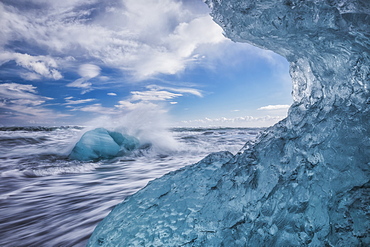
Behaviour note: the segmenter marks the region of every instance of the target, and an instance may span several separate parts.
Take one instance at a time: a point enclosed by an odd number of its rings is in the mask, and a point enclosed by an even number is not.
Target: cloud
[[[230,127],[266,127],[271,126],[277,122],[285,118],[284,116],[271,116],[268,115],[260,117],[248,116],[232,118],[221,117],[219,118],[207,118],[191,120],[178,122],[177,123],[178,126],[184,126],[205,127],[214,126],[221,127],[225,126]]]
[[[286,110],[291,106],[289,105],[269,105],[267,106],[261,107],[256,110]]]
[[[131,111],[139,109],[150,108],[156,109],[163,108],[157,104],[151,102],[143,101],[136,102],[132,102],[129,100],[123,100],[118,102],[118,105],[115,105],[116,109]]]
[[[0,84],[0,95],[1,99],[6,101],[21,100],[42,101],[42,103],[46,101],[47,100],[51,100],[52,98],[40,96],[41,95],[37,95],[36,87],[32,85],[26,85],[15,83],[2,83],[4,84]]]
[[[206,15],[187,21],[179,22],[173,32],[160,34],[169,37],[158,44],[147,43],[138,55],[138,58],[144,62],[134,64],[133,67],[135,71],[134,74],[136,78],[141,79],[147,78],[160,73],[167,74],[175,74],[182,71],[190,64],[196,60],[193,53],[200,46],[205,44],[209,45],[216,44],[226,41],[226,39],[222,34],[222,29],[212,21],[211,16]]]
[[[206,15],[194,19],[189,22],[183,22],[178,25],[175,30],[170,36],[169,41],[170,45],[174,51],[176,51],[177,55],[181,57],[190,57],[198,46],[202,44],[217,44],[223,42],[227,40],[222,34],[222,28],[215,24],[210,16]]]
[[[146,106],[146,105],[154,107],[158,107],[158,103],[155,102],[163,102],[169,100],[171,100],[177,97],[184,96],[181,94],[177,94],[166,91],[148,90],[150,91],[135,91],[131,92],[131,96],[126,100],[122,100],[118,102],[118,105],[115,105],[116,108],[129,110],[133,110],[137,108],[141,108]]]
[[[98,76],[100,75],[100,71],[101,71],[100,67],[97,66],[92,64],[81,64],[78,70],[78,74],[83,78],[80,78],[66,85],[68,87],[73,87],[85,89],[84,93],[85,92],[89,91],[90,88],[92,84],[88,80]]]
[[[55,60],[49,56],[32,56],[27,54],[23,54],[14,52],[0,52],[0,65],[4,64],[10,61],[15,61],[17,65],[22,67],[30,71],[30,72],[20,74],[22,77],[29,80],[37,80],[43,77],[58,80],[62,78],[61,73],[57,69],[58,66]]]
[[[93,78],[99,75],[101,70],[100,67],[97,66],[93,64],[84,64],[80,66],[78,72],[81,77],[88,78],[88,79]]]
[[[178,97],[183,96],[182,94],[177,94],[166,91],[163,91],[152,90],[148,91],[144,91],[140,92],[141,91],[135,91],[131,92],[132,96],[131,97],[131,101],[164,101]]]
[[[193,88],[180,88],[170,87],[166,87],[155,85],[150,85],[146,88],[153,90],[166,90],[174,92],[190,94],[192,94],[199,97],[203,97],[203,95],[201,91]]]
[[[222,29],[214,23],[206,11],[190,11],[188,3],[172,0],[132,0],[103,2],[99,1],[85,1],[77,0],[64,2],[39,0],[27,8],[23,8],[22,1],[15,2],[0,3],[0,11],[2,15],[0,19],[0,49],[6,47],[15,47],[14,42],[21,40],[25,48],[34,47],[33,51],[40,50],[47,51],[51,56],[56,57],[65,64],[71,63],[71,57],[76,59],[95,60],[109,67],[117,68],[131,74],[135,80],[144,80],[160,74],[175,74],[182,71],[194,61],[193,53],[199,46],[217,44],[226,40],[222,34]],[[47,69],[40,64],[34,64],[31,69],[41,75],[58,79],[62,75],[55,69]],[[100,70],[92,64],[80,67],[79,74],[84,78],[91,78],[96,77]],[[83,88],[91,86],[86,82],[81,81],[68,85]],[[27,74],[24,78],[36,78],[35,75]]]
[[[46,122],[49,120],[64,117],[69,115],[65,114],[60,114],[52,110],[45,108],[44,103],[47,101],[52,100],[52,98],[39,95],[36,89],[38,89],[32,85],[26,85],[15,83],[4,83],[0,85],[0,107],[2,110],[0,111],[1,119],[1,123],[11,122],[14,120],[21,121],[24,125],[33,122]]]
[[[117,94],[115,93],[107,93],[107,95],[112,96],[117,96]]]
[[[154,105],[159,104],[155,102],[171,101],[168,103],[173,105],[179,103],[171,100],[185,95],[183,94],[190,94],[195,95],[199,97],[203,96],[199,90],[191,88],[184,88],[166,87],[155,85],[150,85],[145,88],[149,89],[151,90],[143,91],[131,91],[131,95],[128,99],[117,102],[120,103],[115,107],[123,109],[125,108],[128,109],[133,109],[140,106],[140,107],[145,104],[149,104]]]
[[[88,99],[74,100],[71,99],[74,97],[67,97],[65,98],[66,102],[66,103],[63,104],[66,105],[73,105],[82,104],[90,102],[97,100],[95,99],[91,99],[93,98]]]
[[[91,105],[83,106],[79,106],[75,107],[74,105],[82,104],[94,101],[95,99],[86,99],[76,100],[71,96],[64,98],[66,102],[64,105],[67,105],[68,108],[71,108],[70,111],[80,111],[97,113],[105,115],[115,115],[120,114],[139,109],[160,109],[165,112],[166,112],[163,102],[173,105],[179,103],[172,99],[185,96],[183,94],[171,92],[169,90],[177,92],[182,92],[185,94],[192,94],[201,97],[202,95],[198,90],[190,88],[184,88],[162,87],[154,85],[145,87],[150,90],[138,91],[133,91],[129,94],[132,94],[124,100],[120,100],[113,108],[105,107],[98,103]],[[116,96],[116,93],[108,93],[108,95]]]
[[[80,78],[72,82],[67,84],[66,86],[69,87],[73,87],[85,89],[89,89],[91,87],[92,83],[88,82],[85,78]]]

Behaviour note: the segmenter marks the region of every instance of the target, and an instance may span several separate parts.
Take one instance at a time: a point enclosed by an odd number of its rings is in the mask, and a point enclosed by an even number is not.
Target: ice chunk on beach
[[[139,141],[134,137],[126,135],[116,132],[109,131],[103,128],[98,128],[86,132],[76,144],[69,156],[70,159],[85,161],[107,159],[113,158],[118,156],[123,155],[135,149],[139,146]]]

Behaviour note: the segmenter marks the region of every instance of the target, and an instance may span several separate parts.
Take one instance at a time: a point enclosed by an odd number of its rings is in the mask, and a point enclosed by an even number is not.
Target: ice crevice
[[[166,175],[149,183],[146,187],[116,206],[110,214],[98,225],[90,239],[88,246],[370,246],[370,238],[370,41],[370,2],[365,0],[306,0],[267,0],[263,1],[207,0],[214,19],[224,30],[226,36],[237,42],[247,42],[262,48],[271,50],[287,58],[290,63],[290,74],[292,78],[294,102],[289,111],[287,118],[262,133],[254,143],[249,143],[235,156],[227,152],[214,153],[197,163]]]

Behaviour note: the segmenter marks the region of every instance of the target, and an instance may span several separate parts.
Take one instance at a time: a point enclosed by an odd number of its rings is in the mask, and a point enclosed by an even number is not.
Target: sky
[[[224,37],[222,29],[212,20],[207,6],[200,0],[65,0],[61,1],[47,0],[0,0],[0,126],[21,125],[85,125],[103,117],[110,119],[126,118],[139,115],[147,116],[134,121],[150,122],[155,118],[165,118],[168,126],[199,127],[217,126],[244,127],[264,127],[269,126],[284,118],[291,103],[291,80],[288,73],[289,67],[286,59],[270,51],[260,49],[245,43],[236,43]]]

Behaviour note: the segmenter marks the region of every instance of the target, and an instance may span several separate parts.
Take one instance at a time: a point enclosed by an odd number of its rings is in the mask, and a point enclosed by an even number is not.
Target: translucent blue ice
[[[103,128],[98,128],[93,130],[87,131],[76,144],[69,156],[70,159],[85,161],[107,159],[113,158],[122,155],[131,151],[135,149],[139,146],[139,141],[134,137],[126,135],[116,132],[109,131]]]
[[[253,143],[247,143],[242,152],[233,157],[227,153],[217,153],[196,164],[166,175],[150,183],[146,187],[117,206],[97,227],[89,241],[89,246],[370,246],[370,28],[370,2],[366,0],[266,0],[262,1],[240,0],[206,0],[207,4],[211,7],[214,20],[224,29],[226,36],[237,42],[247,42],[283,55],[290,63],[290,73],[293,83],[293,104],[286,119],[268,129]]]

